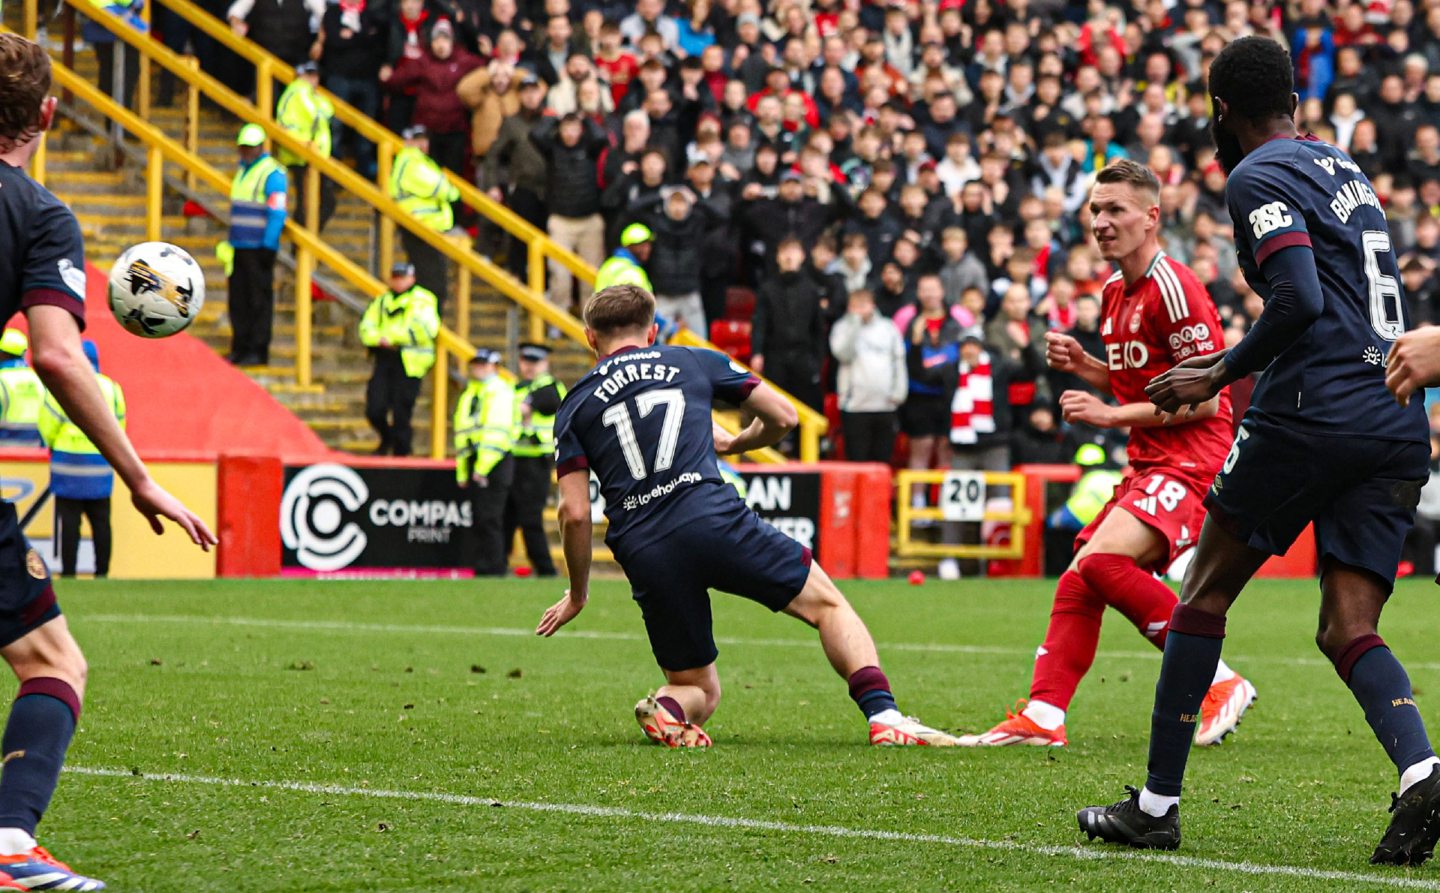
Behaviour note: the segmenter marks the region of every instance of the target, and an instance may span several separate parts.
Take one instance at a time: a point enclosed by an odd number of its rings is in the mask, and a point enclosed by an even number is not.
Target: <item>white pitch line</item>
[[[167,783],[278,790],[302,793],[437,803],[468,807],[501,808],[596,818],[618,818],[652,823],[696,825],[715,828],[769,831],[780,833],[1015,852],[1038,856],[1070,858],[1082,861],[1111,861],[1155,863],[1180,868],[1347,883],[1357,883],[1410,889],[1440,891],[1440,879],[1431,879],[1203,858],[1169,853],[1135,851],[1097,846],[1089,847],[1029,844],[1006,841],[828,825],[810,825],[737,817],[671,812],[649,812],[616,807],[536,801],[512,801],[442,792],[391,790],[279,780],[249,780],[182,774],[138,775],[129,770],[86,767],[66,767],[65,772],[84,776]]]
[[[117,614],[77,614],[78,622],[117,623],[169,623],[220,626],[236,626],[318,632],[457,635],[534,638],[534,629],[521,628],[445,625],[360,623],[350,621],[290,620],[236,616]],[[882,653],[888,651],[1010,656],[1033,656],[1034,648],[943,643],[911,643],[880,640],[876,643]],[[1235,663],[1262,663],[1283,665],[1330,667],[1327,659],[1253,654],[1226,655],[1227,659]],[[816,648],[813,639],[722,637],[715,638],[718,645],[739,646]],[[645,642],[645,637],[638,633],[569,629],[556,634],[561,638]],[[1132,651],[1109,650],[1097,652],[1097,658],[1160,660],[1159,650]],[[1408,670],[1440,670],[1440,662],[1405,661]]]

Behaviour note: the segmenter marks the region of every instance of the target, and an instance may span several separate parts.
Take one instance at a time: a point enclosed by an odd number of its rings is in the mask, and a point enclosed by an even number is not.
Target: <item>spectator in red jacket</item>
[[[468,156],[467,145],[470,129],[470,113],[455,90],[461,78],[483,65],[479,58],[456,45],[453,27],[447,19],[439,19],[431,29],[429,51],[415,55],[402,55],[386,83],[392,91],[403,92],[408,89],[415,90],[415,106],[410,123],[425,126],[430,136],[430,156],[442,166],[463,175]]]

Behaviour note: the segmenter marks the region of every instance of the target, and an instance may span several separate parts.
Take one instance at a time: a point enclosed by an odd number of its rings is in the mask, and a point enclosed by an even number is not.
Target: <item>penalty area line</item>
[[[63,769],[66,773],[97,778],[126,779],[139,782],[269,790],[313,794],[434,803],[466,807],[499,808],[591,818],[623,819],[647,823],[689,825],[712,828],[769,831],[783,834],[933,845],[957,848],[1002,851],[1083,861],[1139,862],[1252,876],[1268,876],[1422,890],[1440,891],[1440,879],[1432,879],[1193,857],[1172,853],[1138,851],[1110,848],[1028,844],[1010,841],[829,825],[811,825],[739,817],[671,812],[653,812],[616,807],[536,801],[514,801],[442,792],[393,790],[282,780],[250,780],[186,774],[138,774],[131,770],[75,766]]]

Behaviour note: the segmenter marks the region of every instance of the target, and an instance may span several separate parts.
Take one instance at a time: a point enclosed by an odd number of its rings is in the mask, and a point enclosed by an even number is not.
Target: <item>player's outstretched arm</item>
[[[53,394],[70,419],[83,431],[129,488],[136,508],[146,517],[157,534],[164,533],[159,518],[164,517],[178,524],[195,543],[206,551],[218,541],[202,520],[153,480],[116,420],[101,392],[83,351],[77,322],[68,310],[52,305],[36,305],[26,310],[34,366],[37,374],[49,392]]]
[[[1088,354],[1074,337],[1056,332],[1046,332],[1046,364],[1057,371],[1076,375],[1092,387],[1108,396],[1113,393],[1111,386],[1108,366],[1101,360]]]
[[[716,450],[720,455],[742,453],[775,445],[798,425],[798,413],[794,406],[773,387],[763,382],[752,390],[741,406],[755,415],[754,420],[743,430],[732,436],[715,426]]]
[[[1214,397],[1196,407],[1188,414],[1178,417],[1171,414],[1164,414],[1147,402],[1133,403],[1116,406],[1104,402],[1090,392],[1072,390],[1062,393],[1059,403],[1064,420],[1071,424],[1081,423],[1101,428],[1128,428],[1186,424],[1212,418],[1218,412],[1219,396]]]
[[[1400,406],[1407,406],[1411,396],[1415,391],[1440,384],[1440,326],[1427,326],[1403,334],[1393,345],[1387,358],[1386,386],[1394,395]]]
[[[545,611],[536,629],[536,635],[549,637],[579,614],[588,602],[588,582],[592,560],[593,534],[590,514],[589,477],[584,469],[578,469],[560,478],[557,512],[570,587],[563,598]]]

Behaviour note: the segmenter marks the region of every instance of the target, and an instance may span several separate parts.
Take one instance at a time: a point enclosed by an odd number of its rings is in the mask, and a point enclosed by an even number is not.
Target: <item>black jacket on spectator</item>
[[[900,236],[902,232],[899,222],[887,211],[873,218],[861,214],[857,209],[842,227],[842,237],[857,233],[865,236],[868,253],[873,269],[879,270],[891,257],[895,242]]]
[[[745,222],[755,236],[765,244],[767,264],[773,267],[774,253],[780,241],[787,236],[794,236],[800,240],[808,253],[824,230],[833,222],[837,211],[834,205],[823,205],[816,199],[805,197],[794,203],[775,198],[763,198],[747,203],[742,212]]]
[[[701,277],[707,279],[716,279],[732,275],[735,269],[738,241],[733,222],[735,199],[732,182],[717,179],[708,192],[699,196],[699,209],[703,210],[707,223],[707,227],[701,261]]]
[[[817,370],[827,349],[821,303],[826,297],[826,290],[803,269],[798,272],[772,274],[757,290],[751,341],[753,353],[767,355],[767,364],[783,355],[790,361],[813,363]]]
[[[587,118],[583,123],[584,129],[580,141],[573,147],[566,148],[558,138],[559,118],[546,118],[530,132],[529,139],[538,149],[547,162],[548,172],[546,191],[550,213],[566,217],[586,217],[601,210],[597,159],[608,143],[608,137],[603,129]]]
[[[646,269],[656,294],[683,295],[700,291],[705,238],[711,223],[708,210],[700,205],[693,206],[685,218],[677,220],[664,211],[665,199],[658,191],[654,196],[644,198],[632,206],[632,214],[651,228],[655,241]]]
[[[1028,417],[1015,424],[1011,439],[1011,462],[1015,465],[1034,463],[1049,464],[1071,464],[1078,445],[1058,427],[1048,431],[1041,431],[1031,425]]]
[[[387,18],[386,7],[368,2],[361,14],[359,31],[341,26],[342,9],[337,5],[328,6],[322,22],[324,41],[322,65],[325,74],[357,79],[366,78],[375,81],[379,66],[385,62]]]
[[[304,3],[293,0],[283,3],[278,0],[257,0],[246,18],[248,39],[268,50],[289,64],[295,65],[304,60],[313,41],[311,33],[309,13]]]

